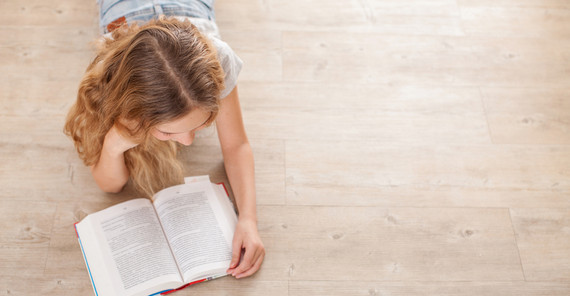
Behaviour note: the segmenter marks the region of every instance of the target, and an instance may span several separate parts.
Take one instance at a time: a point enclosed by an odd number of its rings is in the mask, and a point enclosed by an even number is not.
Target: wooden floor
[[[181,295],[518,295],[570,295],[570,0],[220,0],[216,3],[217,19],[223,37],[245,61],[239,85],[246,124],[256,157],[259,230],[267,249],[267,258],[257,275],[241,280],[226,278],[202,284],[176,294]],[[133,197],[132,191],[110,196],[99,190],[62,131],[64,117],[75,98],[79,80],[93,53],[90,42],[98,36],[96,0],[1,0],[0,11],[0,295],[92,295],[92,289],[72,224],[88,214]],[[219,148],[214,136],[205,135],[182,155],[190,174],[210,174],[215,182],[226,180]]]

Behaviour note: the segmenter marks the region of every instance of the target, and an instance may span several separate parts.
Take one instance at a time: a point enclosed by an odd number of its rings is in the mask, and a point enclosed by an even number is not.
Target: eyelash
[[[170,136],[174,134],[170,133],[168,133],[160,131],[160,133],[166,136]],[[212,124],[211,123],[207,124],[206,123],[204,124],[198,128],[204,127],[208,127]]]

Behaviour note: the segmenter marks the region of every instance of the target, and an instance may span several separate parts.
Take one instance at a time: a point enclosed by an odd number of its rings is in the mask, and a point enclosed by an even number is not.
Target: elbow
[[[98,184],[99,188],[106,193],[114,194],[119,193],[123,190],[124,186],[125,185],[115,186],[117,185],[105,184]]]
[[[118,193],[122,191],[128,180],[128,176],[122,177],[117,178],[117,176],[108,176],[97,170],[93,167],[91,167],[91,170],[93,178],[98,187],[103,191],[107,193]]]
[[[117,182],[117,180],[112,180],[106,179],[102,180],[94,176],[95,182],[101,190],[105,192],[106,193],[120,193],[123,189],[126,184],[126,180],[125,182]]]
[[[106,189],[100,188],[106,193],[113,194],[120,193],[122,191],[123,187],[119,187],[121,188],[116,189],[118,188],[104,188]]]

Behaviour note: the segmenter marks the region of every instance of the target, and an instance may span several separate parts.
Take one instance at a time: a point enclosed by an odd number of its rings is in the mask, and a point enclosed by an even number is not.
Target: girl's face
[[[210,112],[198,108],[196,108],[184,116],[178,119],[155,126],[150,133],[158,139],[163,141],[172,140],[187,146],[192,144],[196,132],[204,128],[212,115]]]

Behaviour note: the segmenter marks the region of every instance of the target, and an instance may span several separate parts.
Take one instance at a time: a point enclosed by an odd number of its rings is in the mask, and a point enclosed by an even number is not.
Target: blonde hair
[[[160,141],[150,134],[151,129],[157,125],[180,118],[196,108],[213,113],[208,124],[215,119],[219,106],[219,96],[223,86],[223,71],[217,59],[216,51],[209,41],[188,21],[182,22],[172,18],[161,17],[142,26],[135,25],[124,25],[112,32],[112,38],[107,38],[100,44],[95,58],[88,67],[79,87],[77,100],[69,111],[63,131],[73,140],[77,151],[86,166],[92,166],[98,162],[106,133],[115,125],[123,135],[137,140],[140,144],[124,153],[125,163],[129,171],[132,182],[137,190],[149,197],[162,188],[182,182],[182,166],[177,159],[178,145],[171,141]],[[118,119],[137,122],[136,127],[131,129],[122,124]]]

